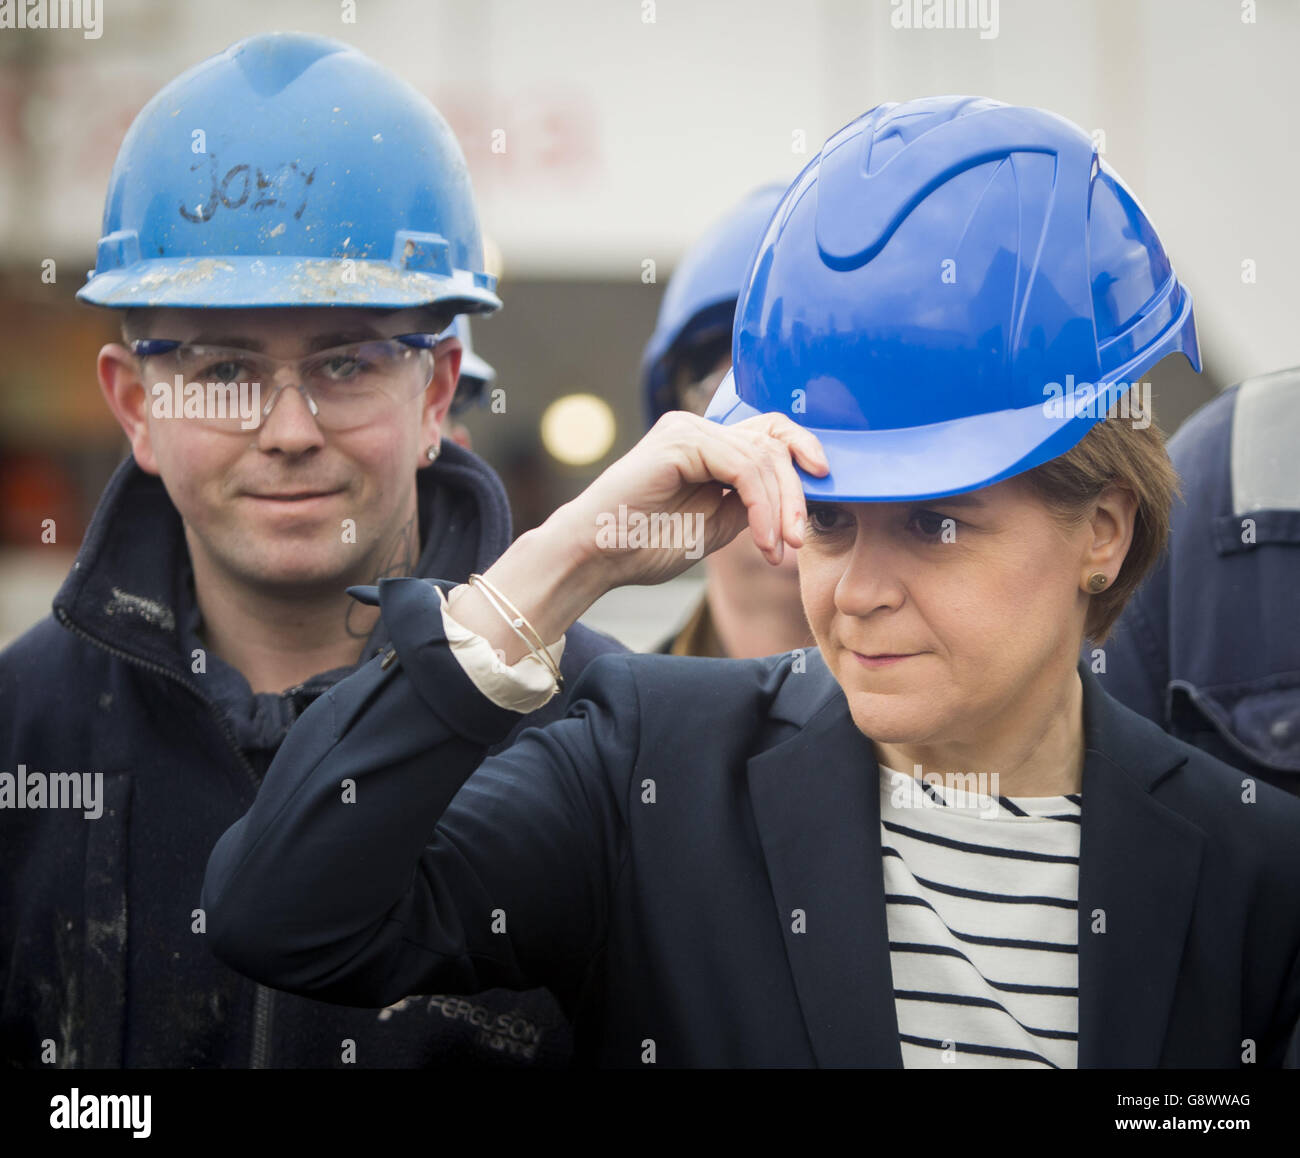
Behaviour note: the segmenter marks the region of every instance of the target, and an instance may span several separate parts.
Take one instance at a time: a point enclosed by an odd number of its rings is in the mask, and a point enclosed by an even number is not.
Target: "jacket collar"
[[[101,646],[187,678],[190,664],[182,655],[180,622],[191,599],[187,589],[192,573],[181,521],[159,478],[143,472],[129,455],[115,472],[101,498],[72,568],[52,603],[57,620]],[[447,440],[436,462],[417,472],[418,512],[423,546],[416,574],[461,579],[473,570],[483,570],[511,543],[510,510],[501,481],[483,459]],[[386,641],[374,637],[370,643],[377,647]]]
[[[900,1067],[901,1059],[893,997],[880,845],[879,770],[871,742],[854,725],[846,699],[817,650],[805,653],[806,672],[788,673],[768,712],[793,733],[748,761],[751,800],[791,968],[815,1058],[820,1066]],[[1162,730],[1109,697],[1081,662],[1085,746],[1079,892],[1079,1067],[1154,1067],[1159,1061],[1197,887],[1204,833],[1153,796],[1163,779],[1177,773],[1187,758]],[[804,910],[803,931],[796,931],[795,909]]]

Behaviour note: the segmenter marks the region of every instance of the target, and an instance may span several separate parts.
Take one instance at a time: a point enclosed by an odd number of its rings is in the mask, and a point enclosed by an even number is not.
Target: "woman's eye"
[[[913,512],[909,518],[909,525],[913,527],[919,535],[927,539],[939,539],[947,529],[955,529],[955,521],[937,512],[923,510]]]
[[[807,509],[807,526],[815,533],[826,534],[841,527],[840,514],[832,508],[810,505]]]

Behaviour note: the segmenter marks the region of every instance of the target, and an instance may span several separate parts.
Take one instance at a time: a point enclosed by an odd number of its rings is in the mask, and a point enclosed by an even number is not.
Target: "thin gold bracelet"
[[[474,573],[467,578],[470,585],[478,588],[489,603],[498,612],[533,655],[550,672],[557,689],[562,689],[564,685],[563,675],[540,636],[528,621],[507,598],[480,574]],[[526,628],[537,642],[536,646],[521,630],[521,626]]]
[[[522,626],[530,633],[537,647],[541,649],[549,655],[545,641],[527,619],[500,589],[496,588],[484,575],[476,573],[470,575],[470,581],[479,585],[484,589],[494,595],[510,612],[515,618],[512,622],[512,626],[518,627]]]
[[[530,654],[536,655],[536,649],[530,640],[523,634],[512,620],[505,608],[486,590],[481,590],[482,596],[505,621],[519,639],[524,643]],[[469,587],[478,587],[478,584],[471,580]]]

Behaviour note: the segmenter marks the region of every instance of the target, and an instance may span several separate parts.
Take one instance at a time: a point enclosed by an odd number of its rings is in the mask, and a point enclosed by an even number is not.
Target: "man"
[[[642,392],[649,426],[669,410],[686,410],[702,415],[731,364],[733,317],[753,256],[785,187],[771,184],[754,191],[690,249],[668,284],[653,334],[642,357]],[[705,560],[706,591],[684,625],[656,650],[666,653],[712,657],[753,658],[814,646],[800,601],[795,555],[791,552],[779,566],[768,565],[748,534],[742,534]]]
[[[0,1044],[6,1064],[28,1067],[375,1066],[564,1063],[569,1032],[549,994],[496,992],[470,1000],[418,996],[385,1010],[350,1009],[273,993],[238,976],[211,957],[199,897],[205,860],[218,835],[247,808],[290,723],[336,681],[387,648],[376,614],[347,597],[345,587],[395,574],[463,579],[489,565],[512,540],[502,484],[480,459],[441,437],[457,382],[461,345],[441,336],[456,314],[495,310],[494,280],[483,271],[478,221],[462,154],[445,122],[421,95],[345,44],[288,33],[247,39],[174,80],[143,109],[124,141],[111,180],[96,268],[79,298],[125,311],[123,343],[105,346],[98,359],[99,384],[133,449],[108,486],[51,616],[0,655],[0,756],[12,799],[0,815]],[[571,639],[562,664],[570,675],[614,643],[587,631]],[[559,698],[520,726],[563,714]],[[340,785],[341,806],[365,807]]]
[[[1178,737],[1264,781],[1300,795],[1300,458],[1300,371],[1291,369],[1255,378],[1225,390],[1190,417],[1169,442],[1169,455],[1183,479],[1184,500],[1174,506],[1169,553],[1127,607],[1107,648],[1103,684],[1112,695]]]

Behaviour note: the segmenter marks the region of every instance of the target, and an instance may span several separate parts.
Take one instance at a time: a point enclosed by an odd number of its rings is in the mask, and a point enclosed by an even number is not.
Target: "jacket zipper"
[[[250,1061],[250,1069],[261,1069],[268,1068],[271,1041],[270,1030],[275,992],[262,984],[257,983],[255,997],[253,1039]]]
[[[237,745],[233,732],[224,716],[217,707],[192,684],[165,666],[141,658],[105,642],[87,632],[72,622],[64,609],[56,609],[56,615],[60,624],[77,636],[91,643],[112,655],[138,667],[164,676],[188,691],[203,703],[219,726],[231,750],[235,755],[255,792],[261,786],[252,766]]]
[[[180,685],[205,705],[221,730],[255,793],[260,785],[254,769],[237,745],[233,731],[224,715],[217,706],[192,684],[165,666],[139,657],[99,639],[72,622],[64,609],[56,607],[55,612],[59,623],[74,634],[127,663],[163,676]],[[273,992],[259,983],[255,983],[255,992],[253,1038],[250,1056],[250,1068],[258,1069],[267,1068],[270,1046],[270,1026],[273,1004]]]

